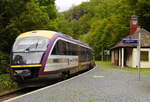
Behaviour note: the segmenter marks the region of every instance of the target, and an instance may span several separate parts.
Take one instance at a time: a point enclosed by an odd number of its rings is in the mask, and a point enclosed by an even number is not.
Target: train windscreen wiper
[[[38,45],[38,41],[37,43],[32,44],[26,48],[25,49],[24,51],[27,52],[31,52],[32,50],[31,49],[33,45],[35,45],[35,49],[36,49]]]

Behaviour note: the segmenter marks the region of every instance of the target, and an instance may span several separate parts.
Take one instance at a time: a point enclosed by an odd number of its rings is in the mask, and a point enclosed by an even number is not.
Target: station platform
[[[6,102],[149,102],[150,100],[150,76],[143,76],[141,81],[137,80],[136,74],[130,74],[124,70],[112,69],[107,69],[101,68],[97,66],[89,71],[79,75],[72,78],[58,83],[26,94],[21,96],[16,97],[5,101]]]

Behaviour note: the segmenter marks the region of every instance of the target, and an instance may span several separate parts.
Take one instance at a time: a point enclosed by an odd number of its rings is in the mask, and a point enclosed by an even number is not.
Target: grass
[[[125,67],[122,68],[119,66],[112,65],[110,61],[96,61],[96,64],[106,69],[116,69],[125,70],[129,73],[132,74],[136,74],[137,72],[137,68],[133,68]],[[140,71],[141,75],[150,75],[150,68],[140,68]]]
[[[94,99],[93,98],[89,98],[88,101],[89,102],[94,102]]]
[[[3,92],[11,90],[16,89],[18,88],[17,84],[13,81],[11,79],[9,75],[7,74],[0,74],[0,93],[4,93]]]
[[[99,65],[104,68],[110,69],[114,68],[112,69],[119,69],[121,67],[117,66],[113,66],[110,61],[96,61],[96,64]]]

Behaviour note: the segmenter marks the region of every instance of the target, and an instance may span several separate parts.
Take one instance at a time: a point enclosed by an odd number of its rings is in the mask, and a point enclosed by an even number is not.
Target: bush
[[[9,56],[9,55],[2,52],[0,52],[0,74],[8,72],[9,68],[8,70]]]
[[[16,83],[13,81],[12,80],[8,74],[1,74],[0,77],[0,92],[3,91],[11,89],[16,89],[18,87]]]

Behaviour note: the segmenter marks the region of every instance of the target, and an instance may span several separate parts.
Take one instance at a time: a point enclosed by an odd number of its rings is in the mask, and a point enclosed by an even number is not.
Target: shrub
[[[0,52],[0,74],[8,72],[9,68],[8,70],[9,56],[9,55],[2,52]]]
[[[2,91],[12,89],[16,89],[17,88],[17,84],[14,82],[12,80],[8,74],[1,74],[0,77],[0,91]]]

